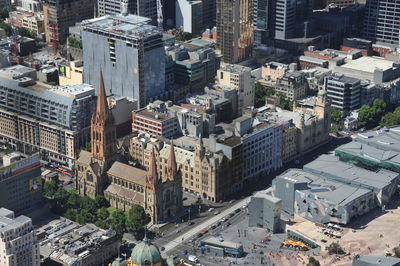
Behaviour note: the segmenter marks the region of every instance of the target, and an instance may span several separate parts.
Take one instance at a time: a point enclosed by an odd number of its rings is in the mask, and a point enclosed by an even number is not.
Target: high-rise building
[[[296,0],[277,0],[276,6],[277,6],[276,10],[275,19],[275,38],[284,40],[292,37],[295,31],[296,17]]]
[[[38,153],[32,156],[24,157],[20,154],[16,152],[4,155],[2,161],[2,166],[0,169],[1,174],[0,181],[0,203],[2,207],[9,209],[15,212],[17,215],[22,214],[26,215],[37,208],[42,206],[43,202],[42,191],[41,168],[40,159]]]
[[[68,35],[70,26],[74,26],[77,22],[94,17],[94,4],[93,0],[44,0],[43,7],[46,40],[49,44],[54,41],[59,41],[63,42]]]
[[[27,265],[34,266],[40,266],[40,261],[39,246],[36,237],[31,218],[24,216],[15,217],[14,212],[1,207],[0,212],[0,265],[9,266]]]
[[[342,8],[352,5],[353,5],[357,2],[354,0],[327,0],[327,4],[329,5],[333,5],[337,7]]]
[[[227,63],[236,63],[245,59],[252,55],[253,33],[253,0],[217,0],[216,22],[217,26],[217,47],[223,56],[222,60]]]
[[[274,21],[275,11],[274,13],[275,6],[273,0],[254,0],[253,14],[254,32],[254,40],[255,44],[265,44],[268,38],[274,35]]]
[[[125,11],[131,14],[146,17],[151,19],[154,26],[157,22],[157,0],[121,0],[117,1],[113,0],[97,0],[97,6],[98,16],[113,15],[120,14]],[[126,8],[126,10],[123,9]]]
[[[374,41],[381,42],[389,44],[399,44],[399,30],[400,8],[400,0],[367,0],[365,8],[364,25],[364,38]]]
[[[144,107],[148,101],[164,94],[165,90],[165,53],[161,30],[154,26],[149,25],[151,19],[133,15],[112,15],[82,22],[82,34],[84,61],[85,62],[84,73],[84,79],[85,83],[91,84],[97,88],[98,86],[100,72],[103,71],[105,87],[108,94],[130,97],[138,100],[140,106]]]
[[[216,24],[216,1],[214,0],[202,0],[203,10],[203,28],[206,29],[212,29]]]
[[[195,1],[189,0],[176,0],[176,28],[181,29],[185,32],[188,32],[197,35],[202,31],[203,27],[203,3],[199,0]]]

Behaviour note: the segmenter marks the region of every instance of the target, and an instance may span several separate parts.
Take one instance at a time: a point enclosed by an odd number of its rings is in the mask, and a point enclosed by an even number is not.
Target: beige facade
[[[37,12],[35,13],[23,10],[18,10],[10,12],[9,17],[7,20],[13,25],[17,27],[21,27],[25,28],[29,30],[37,35],[44,32],[44,17],[42,13],[41,12]]]
[[[282,162],[285,163],[289,162],[296,158],[298,156],[297,151],[297,129],[295,125],[291,125],[286,128],[283,129],[283,133],[282,152]]]
[[[287,65],[280,63],[275,62],[271,62],[262,66],[261,71],[261,76],[263,79],[275,82],[278,78],[282,77],[287,71],[288,73],[289,68]]]
[[[59,65],[58,70],[59,68],[59,83],[61,86],[68,85],[73,85],[82,84],[83,82],[83,61],[77,60],[76,61],[72,61],[67,64],[63,64]]]

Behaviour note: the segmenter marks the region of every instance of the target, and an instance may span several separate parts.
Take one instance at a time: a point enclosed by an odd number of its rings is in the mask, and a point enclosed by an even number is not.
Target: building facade
[[[161,31],[155,26],[149,25],[150,19],[133,15],[117,15],[113,16],[108,16],[97,19],[84,21],[82,24],[82,32],[83,52],[85,65],[84,72],[84,81],[98,88],[98,76],[102,70],[104,74],[104,80],[107,90],[107,94],[113,94],[138,99],[140,107],[144,107],[148,101],[155,99],[165,93],[165,54]]]
[[[15,216],[14,212],[4,208],[0,208],[0,223],[1,227],[0,232],[1,232],[0,243],[1,250],[0,251],[0,264],[6,266],[29,265],[36,266],[40,266],[40,257],[39,248],[31,218],[22,215],[17,217]]]
[[[27,29],[37,35],[44,32],[45,31],[43,14],[38,12],[35,13],[22,10],[17,10],[9,13],[9,18],[7,19],[9,23],[10,23],[16,27],[22,27]]]
[[[186,0],[178,0],[175,2],[176,8],[175,7],[176,15],[176,28],[181,29],[185,32],[191,33],[195,35],[199,35],[203,29],[203,2],[200,0],[196,1]]]
[[[293,72],[287,72],[281,77],[276,79],[276,84],[274,87],[276,93],[285,95],[288,100],[297,100],[303,98],[307,95],[308,91],[308,84],[306,79],[304,73],[298,71]]]
[[[223,57],[222,58],[223,62],[232,64],[244,60],[252,55],[253,35],[253,1],[249,0],[216,0],[216,14],[217,36],[217,49],[219,49]]]
[[[83,61],[78,60],[76,61],[72,61],[68,63],[59,64],[58,67],[59,82],[60,86],[82,84],[83,82]]]
[[[57,42],[61,42],[63,43],[68,36],[68,30],[70,26],[74,26],[77,22],[94,17],[94,4],[93,0],[45,0],[43,2],[44,24],[45,28],[46,40],[47,43]]]

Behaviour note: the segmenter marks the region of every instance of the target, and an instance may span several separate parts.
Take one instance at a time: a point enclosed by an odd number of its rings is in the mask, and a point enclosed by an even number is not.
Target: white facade
[[[32,12],[40,12],[42,11],[42,7],[41,3],[37,0],[20,0],[19,2],[22,8],[25,10]]]
[[[38,266],[40,265],[40,258],[39,249],[31,218],[24,216],[15,217],[14,212],[1,207],[0,212],[0,265],[5,266],[17,266],[21,265]]]
[[[202,16],[203,18],[202,9],[202,1],[182,0],[178,0],[175,2],[176,10],[175,8],[176,20],[176,28],[182,28],[184,32],[195,34],[199,34],[202,29]]]

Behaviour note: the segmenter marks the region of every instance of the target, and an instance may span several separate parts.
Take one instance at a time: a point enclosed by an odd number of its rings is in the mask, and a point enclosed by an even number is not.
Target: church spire
[[[109,112],[108,104],[107,102],[105,89],[104,85],[104,81],[102,71],[100,73],[99,88],[97,100],[96,111],[96,115],[103,116],[101,117],[106,118],[106,114],[110,113]]]
[[[175,154],[174,145],[172,139],[171,141],[170,150],[166,168],[166,176],[167,178],[172,180],[174,179],[177,172],[177,166]]]
[[[151,154],[148,171],[147,177],[146,184],[148,188],[153,188],[157,185],[158,181],[158,174],[157,165],[156,161],[154,148],[153,147]]]

